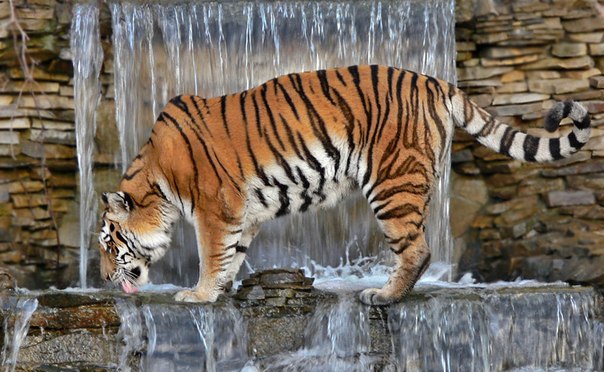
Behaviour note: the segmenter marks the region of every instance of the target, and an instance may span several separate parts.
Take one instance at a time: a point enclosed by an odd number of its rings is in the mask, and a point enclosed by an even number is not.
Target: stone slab
[[[596,203],[594,192],[590,191],[551,191],[546,194],[546,202],[549,207],[574,206],[572,205],[591,205]]]

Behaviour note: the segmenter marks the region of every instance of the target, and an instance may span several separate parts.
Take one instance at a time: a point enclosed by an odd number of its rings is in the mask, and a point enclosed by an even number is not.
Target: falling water
[[[88,261],[88,250],[90,243],[92,230],[96,227],[97,202],[93,186],[92,171],[92,163],[94,147],[94,138],[96,130],[96,110],[101,96],[99,78],[103,57],[103,52],[101,47],[98,22],[99,16],[99,10],[94,4],[83,4],[74,7],[74,13],[71,31],[71,49],[73,54],[74,76],[75,111],[76,137],[80,183],[80,285],[84,288],[88,287],[86,277]]]
[[[427,301],[409,302],[390,307],[388,317],[388,325],[393,337],[393,350],[397,365],[403,370],[482,371],[500,371],[517,369],[524,371],[564,370],[589,371],[603,369],[604,323],[595,318],[596,303],[587,290],[583,293],[538,291],[534,294],[526,293],[520,294],[513,291],[508,294],[500,292],[492,295],[465,290],[466,294],[460,298],[458,294],[441,294]]]
[[[22,298],[11,296],[5,294],[0,297],[0,311],[10,315],[5,317],[2,325],[3,345],[0,355],[0,366],[2,366],[2,371],[14,371],[17,363],[19,349],[28,332],[30,319],[38,304],[37,298]]]
[[[156,304],[148,304],[138,307],[126,300],[116,298],[116,308],[121,320],[119,337],[125,342],[118,370],[168,371],[223,371],[240,370],[247,360],[247,345],[246,332],[241,315],[231,304],[222,304],[214,306],[199,306]],[[144,352],[137,365],[133,365],[129,358],[131,353]]]
[[[128,2],[110,2],[113,31],[116,115],[121,147],[120,153],[115,155],[115,162],[123,172],[148,136],[155,119],[168,100],[174,95],[186,93],[209,97],[232,93],[249,88],[281,74],[338,66],[375,63],[402,67],[436,76],[449,81],[455,81],[454,48],[454,4],[453,0],[407,1],[365,1],[332,2],[312,1],[279,2],[266,1],[150,3]],[[310,266],[312,261],[324,265],[338,265],[346,246],[355,256],[373,256],[380,252],[383,238],[365,201],[358,195],[336,210],[288,217],[266,224],[252,245],[248,261],[253,268],[280,266]],[[154,282],[170,282],[181,285],[191,285],[196,282],[198,269],[194,235],[188,227],[179,226],[174,236],[174,248],[152,275]],[[451,240],[448,226],[448,202],[447,191],[449,167],[447,161],[433,205],[428,238],[436,261],[450,261]]]

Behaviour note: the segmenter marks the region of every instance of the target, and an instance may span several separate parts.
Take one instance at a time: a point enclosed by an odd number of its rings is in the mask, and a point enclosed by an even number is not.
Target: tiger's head
[[[148,282],[150,265],[160,259],[165,253],[169,247],[171,236],[171,229],[179,214],[167,203],[150,203],[146,205],[137,204],[128,192],[121,192],[103,193],[101,198],[105,206],[101,230],[99,236],[100,268],[101,278],[110,281],[119,286],[127,293],[135,293],[138,287]]]

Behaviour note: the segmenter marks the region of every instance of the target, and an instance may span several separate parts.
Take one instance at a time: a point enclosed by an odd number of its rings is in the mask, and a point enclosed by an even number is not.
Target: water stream
[[[373,63],[403,67],[436,76],[449,81],[455,81],[454,4],[452,0],[365,1],[294,1],[180,2],[173,4],[158,2],[109,2],[112,17],[116,115],[120,138],[120,152],[115,154],[115,165],[123,172],[148,136],[155,119],[167,101],[174,95],[188,93],[209,97],[240,91],[282,74],[338,66]],[[249,251],[248,267],[254,269],[277,266],[311,267],[311,261],[323,265],[339,265],[346,249],[352,257],[374,256],[383,251],[383,237],[363,197],[355,196],[335,210],[288,217],[266,224]],[[180,225],[173,237],[175,247],[152,273],[152,280],[190,286],[196,282],[198,269],[194,235],[188,226]],[[431,210],[432,214],[428,229],[429,239],[435,261],[450,262],[451,242],[448,219],[448,195],[449,169],[447,161]],[[97,39],[74,36],[74,47],[92,48]],[[82,230],[94,225],[97,217],[87,209],[82,217]],[[82,284],[96,279],[96,267],[91,274],[82,272]],[[81,172],[81,185],[90,184],[91,173]],[[95,191],[82,189],[82,200],[90,200]],[[80,162],[90,161],[90,156],[82,156]],[[82,135],[94,136],[92,128]],[[93,23],[77,27],[98,27]],[[83,109],[94,110],[90,104]],[[83,254],[83,267],[87,257]],[[81,89],[95,89],[90,86]]]
[[[213,306],[186,306],[171,304],[148,304],[138,307],[126,300],[118,299],[115,304],[121,320],[120,337],[125,343],[118,367],[119,370],[168,371],[198,371],[202,369],[208,371],[223,371],[240,370],[248,360],[247,351],[246,330],[240,313],[232,305],[224,304]],[[135,352],[144,352],[139,361],[134,365],[130,358]]]
[[[38,303],[37,299],[33,298],[20,298],[12,296],[0,295],[0,311],[10,315],[5,317],[1,328],[3,337],[2,349],[0,351],[0,364],[3,372],[10,371],[14,371],[18,361],[18,355],[20,347],[28,332],[30,318],[37,307]]]
[[[252,358],[246,349],[246,323],[233,305],[196,306],[168,303],[138,303],[117,299],[116,308],[121,318],[120,338],[125,344],[117,369],[152,370],[222,370],[361,371],[379,367],[388,370],[496,371],[604,370],[604,324],[594,316],[597,304],[584,292],[546,291],[524,292],[476,289],[469,285],[434,283],[429,278],[443,278],[450,269],[451,245],[447,191],[449,167],[442,174],[428,229],[429,241],[437,262],[419,284],[415,297],[381,312],[378,319],[350,293],[366,286],[382,284],[387,272],[371,258],[383,251],[382,238],[364,201],[358,195],[336,210],[284,218],[266,225],[250,249],[249,270],[275,266],[299,266],[318,277],[317,286],[338,293],[337,301],[319,304],[310,319],[301,350],[260,360]],[[376,63],[403,67],[455,81],[454,2],[450,0],[362,1],[269,1],[181,2],[176,3],[112,1],[108,4],[112,15],[116,116],[120,137],[120,151],[115,154],[114,165],[122,173],[148,136],[155,118],[169,98],[180,93],[192,93],[207,97],[240,91],[284,73],[363,63]],[[90,232],[97,225],[93,184],[92,159],[101,54],[96,3],[75,5],[72,42],[74,52],[77,130],[81,191],[82,257],[81,286],[97,282],[97,268],[87,270]],[[181,224],[174,236],[175,246],[152,275],[153,282],[189,286],[197,280],[197,259],[192,230]],[[36,303],[31,302],[12,305],[18,320],[11,334],[2,351],[2,361],[14,366],[20,338]],[[386,361],[371,353],[376,334],[371,331],[372,322],[382,324],[391,353]],[[131,356],[142,352],[138,360]]]
[[[122,319],[121,334],[127,345],[126,352],[141,350],[144,354],[141,363],[145,370],[186,370],[203,364],[210,371],[365,371],[370,370],[407,371],[595,371],[604,369],[604,323],[592,290],[572,290],[566,285],[545,286],[534,282],[497,284],[485,286],[424,281],[420,284],[416,295],[401,303],[384,310],[374,310],[362,305],[348,290],[332,286],[330,290],[338,292],[337,300],[321,302],[311,315],[304,334],[304,345],[297,351],[255,358],[244,348],[246,324],[237,309],[228,304],[221,304],[214,308],[204,306],[190,307],[172,304],[135,305],[122,301],[116,307]],[[386,343],[387,354],[375,353],[378,342]]]
[[[88,254],[92,233],[97,227],[96,221],[97,207],[98,203],[93,185],[93,166],[94,138],[96,131],[96,111],[101,95],[99,78],[103,59],[103,53],[100,42],[99,19],[99,9],[90,3],[74,7],[74,12],[71,30],[71,48],[73,56],[74,74],[74,99],[77,103],[75,107],[76,137],[80,183],[80,284],[82,288],[87,288],[87,276]]]

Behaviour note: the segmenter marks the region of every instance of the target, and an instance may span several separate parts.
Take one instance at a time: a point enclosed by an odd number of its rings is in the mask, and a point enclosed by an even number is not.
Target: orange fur
[[[195,96],[178,96],[171,100],[160,115],[149,139],[126,173],[120,187],[122,194],[109,195],[105,221],[116,221],[122,234],[136,249],[136,240],[151,253],[156,240],[162,250],[167,249],[164,235],[179,213],[195,225],[201,262],[199,283],[195,288],[176,294],[179,301],[213,301],[237,272],[248,246],[263,221],[288,213],[304,211],[313,206],[330,206],[345,195],[352,188],[360,188],[372,207],[398,263],[384,288],[362,291],[361,301],[372,304],[384,304],[399,300],[411,289],[428,264],[430,255],[424,236],[424,224],[430,193],[456,124],[470,131],[481,130],[475,136],[480,141],[516,157],[522,148],[528,160],[534,161],[545,157],[536,137],[525,138],[515,132],[503,132],[505,125],[495,121],[452,85],[434,78],[395,68],[375,66],[341,68],[281,76],[244,92],[208,99]],[[584,140],[582,111],[577,107],[565,106],[563,111],[576,110],[578,138]],[[562,156],[577,149],[569,145],[551,157]],[[126,273],[137,265],[134,260],[122,264]],[[105,255],[113,254],[103,246],[100,251]]]

